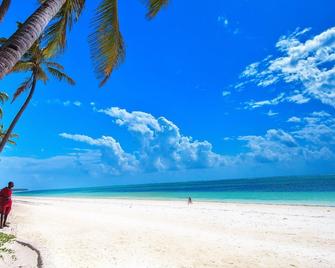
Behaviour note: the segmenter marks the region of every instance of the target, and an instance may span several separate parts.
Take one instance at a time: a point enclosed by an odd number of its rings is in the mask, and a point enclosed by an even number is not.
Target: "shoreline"
[[[99,268],[116,267],[126,268],[141,267],[169,268],[236,267],[335,267],[335,207],[248,204],[196,201],[188,207],[186,201],[156,200],[69,198],[49,197],[21,197],[15,196],[13,209],[10,220],[14,232],[18,240],[27,241],[41,252],[45,267],[95,267]]]
[[[183,202],[187,202],[187,198],[184,199],[180,198],[153,198],[147,197],[149,198],[129,197],[130,198],[124,197],[111,197],[101,196],[103,197],[95,196],[38,196],[30,195],[32,196],[26,195],[15,195],[14,198],[30,198],[53,199],[58,200],[62,199],[77,200],[83,199],[94,200],[124,200],[147,201],[158,201]],[[263,199],[259,202],[251,200],[240,199],[232,200],[218,200],[204,199],[202,198],[198,199],[191,196],[193,202],[200,203],[238,204],[262,205],[279,206],[286,206],[319,207],[324,207],[335,208],[335,203],[331,204],[325,203],[327,204],[315,203],[317,204],[309,203],[311,204],[305,203],[286,203],[274,202],[270,201],[265,203]]]

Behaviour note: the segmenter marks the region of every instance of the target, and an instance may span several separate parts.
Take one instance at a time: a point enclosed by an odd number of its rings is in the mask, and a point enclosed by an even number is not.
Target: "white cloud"
[[[60,134],[64,137],[89,144],[93,146],[105,147],[114,152],[115,158],[122,157],[128,165],[139,172],[190,169],[220,167],[227,165],[234,165],[254,162],[258,163],[275,162],[288,163],[297,160],[304,162],[319,159],[328,159],[333,158],[335,149],[326,145],[335,144],[335,130],[335,123],[331,116],[324,111],[312,113],[301,119],[297,117],[291,117],[288,122],[301,122],[293,131],[285,131],[281,129],[270,129],[263,135],[255,135],[241,136],[236,139],[246,143],[248,151],[234,156],[230,156],[213,152],[212,145],[207,141],[200,141],[194,140],[190,137],[182,135],[179,128],[172,122],[163,117],[155,117],[148,113],[138,111],[128,112],[127,110],[115,107],[97,111],[112,117],[116,124],[126,128],[138,142],[138,147],[133,153],[126,153],[115,139],[106,136],[96,139],[83,135]],[[270,110],[267,115],[272,116],[277,114]],[[116,169],[121,169],[122,165],[118,164]],[[225,140],[233,140],[233,138],[226,138]]]
[[[265,135],[258,135],[240,136],[238,139],[245,142],[249,151],[241,155],[241,158],[245,160],[248,159],[253,159],[260,162],[286,162],[303,161],[308,162],[322,159],[335,161],[335,119],[329,114],[323,111],[319,112],[314,112],[303,118],[291,117],[287,122],[301,123],[292,131],[286,131],[279,129],[271,129],[267,131]]]
[[[298,93],[287,97],[286,99],[285,97],[285,101],[292,102],[298,104],[304,104],[309,102],[310,100],[311,99],[307,97],[300,93]]]
[[[106,148],[113,152],[114,159],[126,159],[120,163],[114,160],[113,165],[121,172],[127,169],[122,168],[124,163],[128,164],[128,169],[140,172],[220,167],[229,164],[233,165],[254,162],[288,162],[297,160],[304,161],[309,161],[313,159],[328,159],[333,158],[335,150],[332,146],[335,142],[335,121],[326,111],[314,112],[303,118],[291,117],[288,122],[301,123],[292,131],[285,131],[281,129],[270,129],[263,135],[255,135],[241,136],[236,139],[246,143],[248,151],[235,156],[231,156],[214,153],[211,144],[207,141],[200,141],[194,140],[190,137],[182,135],[179,128],[172,122],[163,117],[155,117],[148,113],[138,111],[128,112],[127,110],[115,107],[97,111],[112,117],[116,124],[126,128],[139,143],[138,149],[131,153],[126,153],[114,138],[106,136],[96,139],[83,135],[72,135],[64,133],[60,136],[95,146]],[[277,114],[270,110],[267,115],[272,116]],[[234,138],[225,138],[224,140],[232,140]]]
[[[269,170],[268,175],[273,175],[276,171],[287,171],[283,174],[292,173],[297,164],[314,171],[334,170],[335,156],[335,120],[333,115],[324,111],[317,111],[300,118],[292,116],[288,121],[300,123],[292,126],[293,130],[269,129],[263,134],[241,136],[237,138],[233,137],[226,137],[223,141],[236,141],[236,139],[245,144],[245,151],[238,154],[226,155],[213,152],[212,145],[207,141],[200,141],[194,140],[190,137],[182,135],[180,130],[175,124],[163,117],[155,117],[150,114],[142,112],[129,112],[123,109],[113,107],[99,112],[110,115],[116,124],[125,128],[133,135],[135,141],[130,141],[132,150],[128,153],[114,137],[106,136],[95,138],[84,135],[61,133],[60,136],[65,139],[83,143],[92,149],[74,149],[69,153],[43,159],[39,159],[32,157],[0,157],[0,177],[12,177],[23,185],[27,177],[39,187],[50,185],[50,181],[64,187],[70,176],[72,187],[75,177],[78,185],[87,178],[94,178],[95,183],[107,184],[112,177],[121,175],[137,177],[143,172],[142,177],[149,176],[148,172],[164,171],[168,172],[184,170],[182,174],[187,170],[204,169],[198,172],[199,178],[209,170],[223,170],[233,170],[237,176],[241,176],[240,170],[248,171],[249,176],[255,174],[253,170]],[[87,184],[93,182],[86,179]],[[179,179],[174,175],[173,180]]]
[[[267,113],[267,115],[271,117],[272,116],[278,115],[278,113],[274,112],[271,110],[270,109]]]
[[[290,117],[287,121],[288,122],[294,123],[298,123],[302,121],[301,120],[299,117],[293,116],[294,117]]]
[[[64,106],[68,106],[72,103],[68,100],[66,101],[64,101],[63,104]]]
[[[163,117],[156,118],[150,114],[138,111],[131,112],[115,107],[98,111],[112,117],[117,125],[125,127],[138,140],[140,144],[136,151],[132,153],[126,153],[118,142],[113,137],[104,136],[98,140],[85,135],[73,135],[65,133],[60,134],[61,137],[85,143],[94,146],[104,147],[109,149],[115,159],[121,159],[116,166],[124,172],[123,164],[126,163],[128,167],[130,166],[139,171],[175,170],[193,168],[207,168],[225,165],[225,161],[224,157],[212,151],[212,145],[207,141],[199,141],[187,136],[183,136],[180,132],[180,130],[175,124]]]
[[[83,104],[79,101],[74,101],[73,104],[74,105],[78,107],[79,107]]]
[[[63,101],[57,98],[55,99],[49,99],[44,102],[47,104],[62,105],[66,107],[68,107],[72,105],[79,107],[83,104],[79,101],[78,100],[74,101],[67,100]]]
[[[285,98],[285,94],[283,93],[281,93],[281,94],[274,98],[269,100],[265,100],[259,101],[252,100],[245,103],[245,109],[253,109],[265,106],[274,106],[282,102]]]
[[[251,64],[247,67],[241,75],[241,79],[246,79],[238,84],[242,86],[250,82],[255,83],[259,86],[266,87],[281,82],[298,85],[301,89],[291,92],[285,100],[301,104],[306,103],[311,99],[315,99],[319,100],[323,103],[335,107],[335,27],[333,27],[303,42],[298,39],[311,29],[305,29],[301,31],[297,31],[288,36],[282,36],[275,46],[282,55],[278,57],[269,56],[262,61]]]
[[[119,165],[106,157],[106,153],[102,150],[82,150],[74,149],[73,152],[63,155],[58,155],[46,158],[26,157],[2,156],[0,158],[0,174],[2,178],[13,178],[16,184],[24,186],[29,185],[28,187],[40,188],[53,186],[54,187],[69,187],[88,185],[92,185],[92,183],[106,183],[111,177],[120,175],[124,172],[129,172],[129,170],[124,169],[124,165]]]
[[[266,132],[265,136],[241,136],[237,139],[247,142],[247,147],[249,148],[249,152],[245,153],[244,158],[250,158],[260,162],[271,162],[288,161],[292,159],[292,157],[300,156],[299,148],[294,138],[288,133],[282,130],[271,129]]]
[[[313,112],[308,116],[303,118],[302,120],[304,123],[303,127],[293,132],[292,132],[295,137],[306,142],[312,146],[318,146],[316,147],[323,146],[329,149],[335,144],[335,121],[334,117],[324,111],[320,111],[318,112]]]
[[[217,18],[217,22],[222,24],[227,27],[229,23],[228,19],[226,17],[222,16],[218,16]]]
[[[138,162],[134,156],[125,152],[122,148],[120,144],[112,137],[107,136],[103,136],[98,139],[94,139],[88,136],[84,135],[75,134],[75,135],[65,133],[61,133],[60,136],[64,138],[73,140],[78,142],[82,142],[90,145],[99,147],[108,148],[108,150],[104,150],[103,153],[105,157],[105,161],[107,160],[109,164],[113,167],[113,173],[115,174],[123,172],[132,172],[138,170]]]
[[[229,96],[231,93],[230,91],[223,91],[222,94],[223,97]]]
[[[253,100],[246,102],[245,103],[244,109],[252,109],[259,108],[265,106],[275,106],[281,103],[285,102],[289,102],[298,104],[302,104],[306,103],[310,101],[310,98],[308,98],[302,94],[295,92],[292,93],[294,94],[287,96],[286,97],[285,93],[281,93],[276,97],[272,99],[266,100],[257,101]]]
[[[238,21],[235,21],[235,22],[228,18],[228,17],[220,15],[220,16],[217,17],[217,22],[220,27],[227,33],[235,35],[239,34],[240,30],[238,27],[239,25]]]

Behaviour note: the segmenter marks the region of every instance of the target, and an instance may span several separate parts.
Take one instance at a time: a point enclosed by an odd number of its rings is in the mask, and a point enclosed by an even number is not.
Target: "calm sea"
[[[320,205],[326,205],[335,206],[335,175],[329,176],[277,177],[250,179],[221,180],[188,182],[147,184],[135,185],[113,186],[48,190],[39,190],[14,193],[18,196],[68,197],[95,198],[125,198],[148,199],[172,199],[185,200],[190,196],[195,201],[206,201],[237,202],[260,203],[287,204]]]

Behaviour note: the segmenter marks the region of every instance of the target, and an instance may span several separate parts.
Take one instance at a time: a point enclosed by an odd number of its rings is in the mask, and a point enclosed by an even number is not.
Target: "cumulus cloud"
[[[62,137],[106,149],[104,155],[109,151],[114,160],[110,162],[119,172],[129,171],[144,172],[204,168],[221,167],[228,164],[233,165],[251,162],[286,162],[298,160],[307,161],[318,159],[329,159],[334,156],[335,134],[335,121],[330,114],[323,111],[314,112],[302,118],[294,117],[289,118],[288,122],[300,123],[292,131],[277,129],[268,129],[264,135],[253,135],[241,136],[236,139],[245,143],[248,150],[238,155],[230,155],[218,154],[214,152],[210,142],[194,140],[192,137],[184,136],[176,125],[164,117],[155,117],[148,113],[137,111],[132,112],[116,107],[106,109],[101,109],[97,111],[111,117],[114,123],[126,129],[139,144],[138,148],[132,152],[125,152],[121,146],[114,138],[107,136],[95,139],[85,135],[73,135],[65,133],[60,134]],[[267,115],[272,116],[278,114],[270,110]]]
[[[102,136],[101,138],[95,139],[85,135],[81,135],[77,134],[74,135],[66,133],[59,134],[62,138],[69,139],[79,142],[82,142],[94,146],[101,147],[109,150],[103,150],[101,151],[108,165],[112,167],[110,170],[111,174],[118,174],[124,172],[133,172],[137,170],[138,166],[138,162],[134,156],[125,152],[122,148],[120,144],[112,137],[106,136]]]
[[[320,111],[318,112],[314,112],[307,116],[302,119],[303,124],[304,123],[303,127],[293,132],[292,132],[295,137],[306,142],[311,146],[318,147],[323,146],[328,148],[332,148],[335,144],[335,121],[334,117],[324,111]]]
[[[270,162],[287,161],[300,154],[299,148],[294,137],[288,133],[280,129],[269,129],[264,136],[240,136],[238,139],[247,143],[247,146],[250,151],[244,154],[243,158],[251,158],[257,161],[262,162]]]
[[[136,111],[131,112],[117,107],[99,110],[99,112],[110,116],[112,122],[125,129],[132,134],[132,151],[128,151],[113,137],[107,135],[97,138],[93,138],[87,135],[63,133],[59,134],[63,139],[85,144],[88,149],[72,149],[69,153],[42,159],[31,157],[0,157],[0,175],[5,177],[12,176],[24,182],[27,176],[41,187],[44,182],[48,185],[47,181],[54,180],[64,186],[70,173],[72,178],[78,178],[78,186],[83,178],[94,178],[96,183],[103,179],[105,184],[114,176],[122,175],[135,177],[140,175],[149,176],[149,172],[171,172],[191,170],[198,170],[200,174],[209,170],[235,170],[239,175],[241,170],[249,170],[263,168],[273,173],[274,167],[279,167],[283,170],[289,172],[299,163],[305,167],[315,171],[319,169],[319,163],[323,168],[327,162],[328,170],[334,170],[335,156],[335,120],[332,114],[325,111],[316,111],[305,116],[288,118],[289,122],[300,123],[291,125],[293,129],[270,129],[263,133],[255,135],[234,136],[223,138],[224,141],[243,143],[245,150],[237,154],[219,154],[214,152],[210,142],[195,140],[191,137],[183,135],[180,130],[175,124],[164,117],[156,117],[148,113]]]
[[[118,125],[126,128],[140,143],[139,147],[133,153],[126,153],[118,142],[112,137],[106,136],[96,139],[83,135],[63,133],[59,135],[64,138],[73,140],[95,146],[101,147],[107,149],[105,153],[109,152],[113,157],[114,161],[110,163],[122,172],[127,170],[148,172],[149,171],[174,170],[194,168],[204,168],[215,167],[224,165],[225,161],[223,156],[213,152],[211,144],[207,141],[201,141],[195,140],[191,137],[182,135],[179,128],[175,124],[164,117],[155,117],[148,113],[138,111],[128,112],[127,110],[116,107],[98,110],[103,113],[113,118],[114,122]],[[111,158],[108,155],[107,159]]]
[[[242,81],[234,87],[242,87],[249,83],[254,83],[261,87],[267,87],[282,82],[289,84],[298,85],[299,90],[295,89],[293,92],[289,92],[285,98],[284,97],[272,104],[277,104],[281,102],[288,101],[300,104],[308,103],[312,99],[316,99],[325,104],[335,107],[335,27],[333,27],[303,42],[299,40],[310,31],[310,29],[298,30],[290,35],[281,37],[277,43],[276,46],[280,55],[279,57],[268,56],[262,61],[250,64],[241,74]]]
[[[227,155],[215,153],[209,141],[198,141],[188,136],[184,136],[176,125],[164,117],[155,117],[148,113],[137,111],[132,112],[116,107],[96,111],[112,117],[114,123],[126,129],[138,143],[138,147],[133,152],[125,152],[121,145],[113,137],[105,136],[97,139],[84,135],[61,133],[61,137],[88,144],[92,146],[99,147],[106,162],[111,159],[106,165],[114,168],[114,173],[132,172],[148,172],[205,168],[222,167],[228,165],[234,166],[252,163],[267,163],[272,162],[289,163],[297,160],[306,161],[335,158],[334,154],[335,148],[329,145],[335,144],[335,123],[331,115],[323,111],[314,112],[302,118],[294,117],[289,118],[288,122],[300,123],[291,131],[280,129],[268,129],[264,135],[254,135],[240,136],[236,139],[246,144],[247,151],[236,155]],[[270,110],[267,115],[272,116],[278,114]]]
[[[271,129],[266,132],[265,135],[257,135],[241,136],[237,139],[245,142],[249,151],[240,156],[244,159],[254,159],[261,162],[292,162],[300,160],[305,161],[311,161],[323,159],[327,160],[331,159],[335,160],[335,119],[329,114],[323,111],[318,112],[314,112],[303,118],[293,117],[289,118],[288,122],[300,123],[298,128],[296,128],[292,131],[285,131],[281,129]]]

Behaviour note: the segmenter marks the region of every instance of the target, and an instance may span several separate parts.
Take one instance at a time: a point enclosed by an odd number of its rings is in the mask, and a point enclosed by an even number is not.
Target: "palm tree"
[[[16,134],[11,134],[9,140],[8,138],[8,143],[14,145],[16,144],[14,140],[13,139],[13,138],[17,138],[19,136]],[[0,138],[3,139],[5,135],[6,131],[4,130],[3,125],[0,125]]]
[[[71,29],[72,24],[77,21],[85,4],[85,0],[39,0],[43,3],[7,41],[0,49],[0,78],[4,77],[15,65],[41,35],[50,21],[54,18],[54,22],[47,31],[47,36],[51,42],[49,51],[62,50],[65,46],[67,29]],[[90,35],[90,44],[92,53],[92,57],[97,77],[101,79],[100,85],[104,84],[110,76],[114,68],[118,66],[124,59],[125,53],[123,40],[119,28],[117,6],[117,0],[102,0],[97,9],[93,22],[95,29],[94,33]],[[167,5],[168,0],[145,0],[148,8],[147,18],[151,19],[158,13],[161,8]]]
[[[11,0],[2,0],[0,7],[0,23],[4,18],[4,17],[6,14],[8,10],[11,3]]]
[[[3,103],[7,101],[9,97],[8,96],[5,92],[0,92],[0,104],[5,104]],[[0,108],[0,118],[1,120],[3,116],[3,112],[1,106]]]
[[[0,92],[0,103],[2,104],[9,99],[8,95],[4,92]],[[2,124],[0,124],[0,138],[2,139],[4,136],[6,131],[4,129]],[[0,108],[0,119],[2,119],[3,115],[3,111],[1,107]],[[13,133],[10,137],[10,138],[14,138],[18,137],[18,135],[14,134]],[[9,139],[8,142],[12,144],[16,144],[15,143],[13,140]]]
[[[17,97],[27,90],[29,90],[29,93],[27,97],[22,106],[14,118],[5,134],[2,138],[0,144],[0,153],[1,153],[9,139],[15,126],[20,118],[27,107],[34,94],[37,82],[40,81],[47,82],[49,78],[48,73],[55,78],[61,81],[65,81],[74,86],[75,82],[71,77],[64,73],[64,67],[60,64],[56,62],[49,60],[48,53],[47,49],[41,47],[41,38],[39,38],[23,57],[22,60],[17,63],[12,70],[12,72],[30,72],[30,76],[23,82],[15,92],[13,97],[12,102],[16,100]]]

